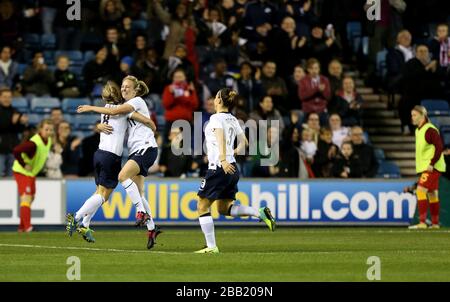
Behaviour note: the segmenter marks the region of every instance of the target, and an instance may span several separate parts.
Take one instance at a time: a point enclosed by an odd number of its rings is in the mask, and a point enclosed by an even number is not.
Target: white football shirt
[[[113,153],[119,156],[122,156],[124,140],[125,135],[127,128],[127,115],[115,115],[113,116],[109,115],[101,114],[101,123],[107,124],[113,127],[113,133],[109,134],[100,133],[100,138],[99,149]],[[104,106],[107,108],[113,108],[119,105],[107,104]]]
[[[149,147],[158,147],[154,136],[154,132],[150,128],[143,124],[132,119],[128,119],[128,140],[127,145],[130,155],[140,149],[145,149]],[[133,107],[135,111],[149,118],[150,118],[150,114],[146,102],[140,97],[136,97],[125,102]],[[127,115],[131,117],[131,114]]]
[[[230,163],[235,163],[234,150],[234,143],[237,136],[243,133],[243,131],[237,119],[230,113],[216,113],[211,116],[207,125],[205,128],[205,135],[207,151],[208,161],[211,164],[215,164],[220,167],[221,166],[219,158],[220,153],[218,144],[215,133],[215,129],[222,128],[224,133],[226,144],[226,160]]]

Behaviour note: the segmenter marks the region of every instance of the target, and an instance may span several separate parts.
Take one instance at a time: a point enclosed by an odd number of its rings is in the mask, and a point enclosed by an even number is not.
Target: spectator
[[[342,89],[338,91],[336,96],[335,107],[330,111],[338,114],[342,119],[342,125],[347,126],[361,125],[362,113],[361,106],[363,102],[363,98],[356,91],[354,82],[353,77],[347,76],[343,78]]]
[[[238,88],[236,81],[232,75],[227,71],[227,63],[222,59],[218,59],[215,63],[214,70],[205,81],[206,86],[209,92],[209,95],[216,95],[219,90],[225,87],[229,88],[236,91]]]
[[[62,149],[62,153],[63,162],[61,166],[61,170],[64,176],[77,176],[79,171],[80,149],[81,139],[76,137],[71,134],[71,127],[69,123],[63,120],[58,126],[57,131],[56,142],[61,145]]]
[[[421,99],[441,97],[441,91],[436,74],[437,66],[437,61],[430,61],[428,47],[424,45],[418,45],[416,48],[416,57],[406,62],[402,70],[401,82],[402,92],[402,97],[398,109],[401,122],[401,130],[403,134],[408,134],[408,128],[411,136],[414,132],[415,127],[411,124],[411,110],[416,105],[420,105]]]
[[[303,128],[302,133],[301,151],[305,154],[306,160],[309,164],[313,163],[314,156],[317,150],[317,144],[314,142],[313,137],[314,132],[310,129],[304,129]]]
[[[77,85],[77,79],[74,73],[68,70],[70,62],[68,57],[64,55],[57,57],[56,69],[54,73],[55,85],[54,87],[55,95],[61,98],[74,98],[80,96],[80,91]]]
[[[350,140],[349,131],[350,129],[342,126],[342,122],[341,118],[338,114],[334,113],[330,115],[329,120],[329,124],[333,134],[332,140],[334,144],[341,148],[343,142],[346,142]]]
[[[14,147],[19,144],[19,135],[25,128],[28,122],[28,116],[18,113],[12,106],[12,91],[7,88],[0,88],[0,177],[7,176],[12,176],[12,166],[14,161],[14,157],[12,152]]]
[[[98,50],[94,59],[86,63],[83,69],[83,75],[86,86],[86,90],[87,94],[94,96],[101,96],[101,91],[103,86],[109,78],[110,74],[110,67],[107,63],[106,60],[108,52],[105,46]]]
[[[132,66],[134,65],[134,61],[132,57],[130,56],[126,56],[121,59],[119,67],[120,68],[120,72],[115,76],[115,82],[117,83],[121,83],[123,78],[124,78],[129,75],[132,75]]]
[[[328,77],[330,85],[331,95],[332,98],[334,98],[339,90],[342,88],[343,74],[343,69],[342,65],[339,60],[335,59],[329,63],[328,68],[329,77]]]
[[[54,142],[51,147],[44,169],[46,178],[59,179],[63,178],[63,175],[61,170],[61,166],[63,162],[62,154],[63,150],[61,146],[58,142]]]
[[[320,125],[321,125],[319,115],[316,113],[312,112],[307,115],[305,121],[306,119],[306,124],[303,124],[302,127],[303,128],[311,129],[313,132],[313,138],[317,145],[317,143],[319,138],[320,128],[321,128]]]
[[[282,133],[284,126],[284,122],[282,117],[279,111],[274,108],[272,97],[267,95],[260,100],[258,108],[250,113],[249,118],[256,121],[257,125],[259,125],[259,121],[263,120],[268,122],[268,127],[275,127],[272,124],[273,121],[278,121],[279,128],[279,132]]]
[[[0,45],[9,45],[15,42],[19,36],[20,32],[20,11],[15,9],[14,4],[10,0],[0,1]]]
[[[93,161],[94,153],[97,151],[100,140],[100,130],[97,126],[101,123],[99,121],[95,127],[92,135],[86,137],[82,139],[81,146],[81,150],[80,167],[78,175],[81,176],[92,176],[94,173],[94,166]]]
[[[106,61],[111,71],[111,72],[115,72],[119,70],[120,59],[125,53],[125,47],[119,39],[119,33],[116,27],[113,26],[106,29],[106,40],[104,45],[107,50],[107,56]]]
[[[334,177],[343,178],[358,178],[362,177],[362,171],[361,160],[357,155],[353,153],[353,148],[351,142],[344,142],[341,147],[341,151],[338,155],[333,165],[332,172]]]
[[[276,75],[277,70],[277,66],[275,62],[271,61],[268,61],[263,64],[261,80],[264,91],[265,94],[272,97],[275,105],[283,114],[288,112],[289,104],[287,103],[288,97],[288,93],[286,84],[284,80],[280,77]]]
[[[178,177],[185,178],[188,172],[190,171],[193,164],[192,157],[188,155],[183,154],[179,155],[175,155],[172,150],[177,150],[181,153],[181,149],[183,145],[183,139],[181,129],[175,128],[170,130],[169,139],[168,143],[162,148],[161,155],[159,162],[160,172],[164,174],[164,177]]]
[[[308,60],[307,67],[308,75],[303,78],[300,82],[299,89],[299,96],[302,103],[302,111],[307,114],[313,112],[319,114],[322,122],[324,123],[326,121],[327,109],[328,102],[331,97],[330,85],[328,79],[324,76],[320,75],[320,62],[316,59],[313,58]]]
[[[57,12],[57,7],[58,9],[57,1],[59,0],[43,0],[45,1],[41,1],[42,6],[41,9],[41,17],[43,33],[46,34],[53,34],[54,30],[54,23],[53,25]]]
[[[325,127],[320,129],[320,138],[317,147],[317,152],[315,153],[314,160],[312,167],[316,177],[326,177],[324,178],[332,177],[332,170],[333,164],[339,151],[339,147],[332,143],[332,133],[331,128]]]
[[[240,77],[237,83],[239,95],[245,98],[247,107],[246,106],[247,112],[250,112],[256,108],[256,102],[262,98],[263,94],[263,89],[261,81],[261,72],[259,68],[253,73],[253,66],[248,62],[243,62],[240,66]]]
[[[30,96],[50,96],[54,85],[54,81],[52,73],[49,71],[44,59],[42,52],[37,52],[34,56],[32,63],[25,71],[23,77],[23,88],[25,93]]]
[[[257,154],[251,157],[251,161],[253,165],[251,175],[254,177],[265,177],[278,176],[280,172],[280,166],[284,166],[282,162],[278,161],[278,162],[275,166],[271,165],[272,166],[263,165],[261,161],[264,160],[275,159],[279,158],[280,152],[278,144],[280,135],[279,129],[275,127],[270,127],[267,129],[266,144],[257,143]]]
[[[300,149],[300,134],[299,129],[293,126],[288,126],[290,127],[286,127],[283,133],[283,139],[282,144],[280,148],[280,160],[277,167],[278,171],[277,176],[284,177],[290,177],[295,178],[304,179],[308,178],[308,172],[305,165],[304,161],[304,157]]]
[[[5,87],[10,89],[14,89],[15,84],[19,75],[18,72],[18,63],[11,59],[12,51],[11,47],[7,46],[2,46],[0,53],[0,88]]]
[[[363,137],[363,129],[359,126],[355,126],[351,128],[351,142],[353,146],[353,151],[356,156],[358,156],[361,161],[361,169],[362,177],[372,178],[376,176],[378,169],[379,164],[378,164],[373,147],[365,143]]]
[[[165,117],[166,121],[165,130],[166,134],[165,138],[167,138],[172,124],[176,120],[180,119],[189,121],[193,121],[193,114],[199,105],[198,97],[194,86],[192,82],[188,84],[185,73],[182,69],[177,69],[173,74],[172,84],[166,86],[162,95],[162,100],[165,111]]]
[[[168,59],[176,50],[177,45],[181,43],[187,43],[186,39],[192,36],[196,31],[195,22],[191,14],[188,9],[187,5],[183,3],[179,3],[176,7],[175,13],[172,15],[166,10],[162,6],[161,2],[156,0],[152,0],[151,6],[152,4],[156,15],[165,25],[169,26],[169,32],[167,36],[164,51],[163,58]]]
[[[315,56],[322,65],[327,66],[332,59],[340,55],[340,46],[335,36],[333,27],[327,27],[326,31],[319,25],[317,24],[313,26],[311,33],[310,45],[309,46],[311,52]]]
[[[256,0],[248,3],[245,7],[245,12],[243,18],[243,24],[246,31],[244,34],[245,38],[255,41],[258,34],[262,36],[267,36],[267,34],[272,28],[272,24],[276,24],[276,7],[270,2],[266,0]]]
[[[138,34],[135,38],[135,42],[134,49],[132,55],[133,58],[135,62],[144,61],[146,60],[147,56],[147,40],[146,36],[142,34]]]
[[[436,35],[431,41],[429,45],[429,50],[432,56],[432,60],[437,64],[438,73],[447,75],[447,69],[450,63],[450,44],[449,31],[448,24],[443,23],[438,25],[436,31]]]
[[[183,44],[176,45],[174,53],[168,59],[161,73],[165,83],[170,83],[172,80],[172,76],[173,72],[177,69],[183,69],[189,82],[195,82],[195,73],[193,64],[187,59],[187,47]]]
[[[124,5],[123,4],[121,0],[101,0],[100,4],[99,9],[100,18],[102,22],[106,27],[113,26],[117,25],[118,23],[122,18],[122,16],[125,11]]]
[[[136,73],[140,74],[142,79],[147,85],[151,94],[161,94],[163,90],[164,86],[163,85],[164,81],[163,77],[162,70],[164,63],[160,58],[157,52],[154,48],[146,48],[146,55],[144,61],[137,61],[136,65],[137,69]]]
[[[291,110],[300,111],[301,106],[301,102],[299,96],[299,86],[300,82],[306,75],[304,70],[302,66],[298,65],[294,67],[294,71],[292,75],[288,77],[287,83],[288,95],[287,110]]]
[[[401,76],[401,72],[405,63],[414,58],[414,50],[411,45],[412,37],[408,30],[401,30],[397,35],[397,44],[395,48],[389,49],[386,58],[386,65],[387,69],[386,78],[387,86],[388,90],[394,93],[400,90],[399,84]]]
[[[57,7],[56,14],[54,21],[54,26],[56,35],[57,49],[60,50],[80,50],[83,38],[83,32],[80,30],[82,26],[82,20],[69,20],[67,17],[67,7],[66,1],[61,1],[59,0],[54,2]]]
[[[305,36],[297,37],[296,30],[296,24],[294,18],[287,16],[282,19],[280,29],[275,29],[271,31],[269,44],[271,56],[276,63],[278,71],[278,75],[284,79],[285,79],[293,72],[293,67],[301,63],[302,59],[307,57],[307,40]]]
[[[245,98],[241,95],[237,95],[235,99],[235,104],[231,112],[238,120],[242,120],[244,122],[248,121],[249,115],[248,111],[249,113],[247,102]]]
[[[51,119],[56,130],[57,129],[58,129],[59,122],[60,123],[64,121],[63,113],[61,108],[52,108],[51,111],[50,115],[50,119]]]

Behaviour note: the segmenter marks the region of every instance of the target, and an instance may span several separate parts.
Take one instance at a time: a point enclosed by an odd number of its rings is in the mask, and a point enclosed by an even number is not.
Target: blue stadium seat
[[[33,114],[28,114],[29,125],[31,126],[35,126],[45,118],[48,118],[48,115],[44,114],[40,114],[32,113]]]
[[[450,148],[450,131],[448,132],[444,132],[442,135],[445,147],[448,148]]]
[[[26,34],[25,33],[24,38],[25,47],[29,49],[35,49],[35,50],[39,49],[41,45],[40,36],[37,34]]]
[[[367,145],[371,145],[372,144],[369,137],[369,133],[366,131],[363,132],[363,137],[364,143],[369,144]]]
[[[55,62],[59,55],[64,55],[68,56],[71,65],[82,66],[84,63],[83,54],[81,51],[73,50],[71,51],[56,51],[55,54]]]
[[[132,24],[132,31],[142,31],[147,29],[148,25],[147,20],[133,20],[131,26]]]
[[[100,115],[98,114],[78,114],[74,116],[74,119],[73,124],[75,125],[75,129],[83,131],[87,130],[91,130],[95,127],[96,122],[100,120]]]
[[[431,117],[430,120],[435,126],[439,128],[439,127],[446,126],[450,126],[450,116],[433,116],[435,117]]]
[[[82,66],[72,66],[68,69],[75,74],[77,78],[80,78],[82,76],[82,72],[83,68]]]
[[[27,99],[22,97],[14,97],[12,101],[12,107],[16,109],[18,111],[22,113],[28,113],[30,108],[29,109],[29,104]]]
[[[105,106],[105,102],[100,98],[97,98],[93,100],[93,106],[103,107]]]
[[[379,148],[375,148],[374,150],[375,156],[379,164],[381,164],[386,158],[385,159],[385,154],[383,150],[384,149]]]
[[[56,36],[53,34],[42,34],[41,39],[41,46],[45,49],[55,49],[56,45]]]
[[[55,65],[55,51],[51,50],[45,50],[43,53],[46,65]]]
[[[83,105],[90,105],[91,103],[89,99],[87,98],[64,98],[62,102],[62,109],[64,113],[76,113],[78,106]]]
[[[74,115],[70,114],[63,114],[63,119],[69,123],[69,124],[73,125],[74,123],[75,118]]]
[[[36,97],[31,100],[31,111],[34,113],[48,113],[50,112],[52,108],[59,108],[60,106],[60,101],[58,98],[46,97]]]
[[[18,66],[18,73],[19,75],[23,75],[28,66],[27,64],[23,64],[19,63]]]
[[[390,161],[382,161],[380,165],[378,170],[377,177],[380,178],[399,178],[401,177],[400,168],[394,162]]]
[[[86,51],[84,54],[83,59],[85,63],[90,61],[94,59],[95,59],[96,53],[93,51]]]
[[[387,71],[386,61],[387,51],[388,50],[384,49],[380,51],[379,51],[376,56],[376,64],[377,74],[382,77],[383,77],[386,75]]]
[[[421,101],[421,105],[425,107],[427,109],[429,117],[430,116],[442,116],[449,115],[450,113],[450,108],[449,104],[447,100],[439,99],[426,99]]]

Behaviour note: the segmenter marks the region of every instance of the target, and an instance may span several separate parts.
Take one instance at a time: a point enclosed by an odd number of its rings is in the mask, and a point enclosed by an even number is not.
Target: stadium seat
[[[83,56],[84,63],[86,63],[94,59],[96,55],[94,51],[86,51]]]
[[[97,122],[98,121],[100,121],[100,115],[98,114],[78,114],[74,116],[74,119],[73,123],[76,127],[73,127],[79,131],[92,130]]]
[[[48,113],[50,112],[52,108],[59,108],[60,106],[60,101],[58,98],[46,97],[36,97],[31,100],[31,111],[34,113]]]
[[[146,30],[148,26],[147,21],[148,20],[136,20],[132,21],[132,31],[141,31]]]
[[[28,113],[29,111],[29,104],[27,99],[22,97],[14,97],[12,101],[12,107],[16,109],[18,111],[22,113]]]
[[[41,44],[42,48],[47,49],[55,49],[56,45],[56,36],[53,34],[42,34],[41,39]]]
[[[364,143],[369,144],[367,145],[371,145],[372,144],[369,137],[369,133],[366,131],[363,132],[363,137]]]
[[[83,67],[81,66],[72,66],[68,69],[75,74],[77,78],[80,78],[82,75]]]
[[[442,135],[445,147],[448,148],[450,148],[450,131],[448,132],[444,132]]]
[[[49,116],[45,114],[41,114],[31,113],[33,114],[28,114],[28,122],[30,126],[35,126],[45,118],[46,118]]]
[[[377,177],[380,178],[399,178],[401,177],[400,168],[394,162],[388,161],[382,161],[380,165],[378,170]]]
[[[450,126],[450,116],[434,116],[430,118],[430,120],[435,126],[439,128],[443,126]]]
[[[46,65],[55,65],[55,52],[51,50],[45,50],[43,53]]]
[[[73,50],[71,51],[56,51],[55,54],[55,62],[59,55],[65,55],[69,57],[70,63],[71,66],[75,65],[76,66],[83,66],[84,63],[83,54],[81,51]]]
[[[383,150],[384,149],[379,148],[375,148],[374,150],[375,156],[379,164],[381,164],[385,159],[385,154]]]
[[[41,44],[40,40],[40,36],[37,34],[25,34],[24,37],[25,48],[37,50],[40,49]]]
[[[100,98],[97,98],[93,100],[93,106],[96,106],[101,107],[105,106],[105,102]]]
[[[24,73],[28,66],[27,64],[18,64],[18,74],[22,76],[23,76]]]
[[[384,49],[380,51],[379,51],[376,56],[376,65],[377,73],[380,77],[384,77],[385,76],[387,71],[386,62],[387,51],[388,50]]]
[[[74,119],[74,115],[70,114],[63,114],[63,118],[65,122],[66,120],[69,124],[73,125],[75,117]]]
[[[447,100],[439,99],[426,99],[421,101],[421,105],[425,107],[427,109],[429,117],[430,116],[442,116],[449,115],[450,113],[450,108],[449,104]]]
[[[87,98],[64,98],[62,102],[62,109],[64,113],[76,113],[78,106],[83,105],[90,105],[91,103],[89,99]]]

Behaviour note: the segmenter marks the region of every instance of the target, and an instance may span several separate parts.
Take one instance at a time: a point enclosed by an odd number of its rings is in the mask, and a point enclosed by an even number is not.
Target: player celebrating
[[[90,197],[76,213],[67,215],[67,231],[69,236],[72,236],[73,231],[77,230],[87,242],[96,242],[93,236],[93,232],[89,227],[92,218],[103,203],[109,199],[110,195],[117,185],[118,181],[118,175],[121,169],[121,160],[123,149],[123,143],[127,126],[127,115],[121,115],[109,116],[102,113],[101,122],[98,126],[101,130],[99,148],[94,155],[95,179],[97,188],[95,193]],[[103,89],[102,94],[102,98],[106,103],[105,108],[114,108],[123,102],[119,87],[113,82],[108,82]],[[152,120],[136,112],[132,112],[131,118],[146,125],[155,131],[156,127]]]
[[[20,197],[20,223],[18,231],[21,232],[30,232],[34,229],[31,224],[31,205],[34,200],[36,190],[35,187],[36,177],[45,165],[52,144],[53,126],[53,122],[49,119],[43,119],[38,126],[38,133],[34,135],[27,141],[17,146],[13,150],[13,152],[15,159],[12,170],[17,184]]]
[[[428,120],[426,108],[422,106],[415,106],[411,112],[412,118],[412,122],[417,128],[415,133],[416,139],[416,171],[420,176],[417,186],[416,193],[418,202],[419,216],[419,224],[411,226],[408,229],[427,229],[426,219],[428,204],[429,201],[432,224],[430,228],[439,229],[439,209],[440,207],[438,193],[439,178],[441,173],[445,171],[446,167],[443,154],[443,144],[437,128],[432,124]]]
[[[234,155],[239,153],[241,149],[247,146],[248,142],[242,129],[237,120],[229,111],[234,101],[237,94],[236,92],[227,88],[223,88],[217,94],[214,101],[215,113],[211,116],[208,124],[205,129],[205,136],[207,149],[208,165],[208,170],[201,184],[198,194],[199,198],[198,205],[199,222],[207,243],[206,247],[194,253],[219,253],[219,249],[216,245],[215,239],[213,218],[210,213],[210,208],[213,202],[217,200],[218,206],[218,210],[220,214],[234,217],[243,216],[251,216],[259,218],[265,222],[271,231],[275,231],[275,221],[268,207],[263,207],[258,210],[247,206],[233,204],[238,189],[237,184],[239,180],[239,174],[235,160]],[[238,146],[234,151],[233,148],[236,137],[238,137]]]
[[[137,218],[136,225],[146,225],[148,230],[148,237],[147,248],[151,249],[156,242],[156,238],[160,232],[159,227],[155,226],[148,203],[143,194],[144,190],[144,182],[145,178],[148,174],[148,170],[153,164],[157,157],[157,146],[153,131],[140,122],[129,120],[128,125],[128,141],[127,143],[130,154],[128,160],[119,173],[118,178],[137,210]],[[149,118],[150,116],[147,105],[141,97],[149,92],[147,85],[133,76],[126,76],[122,82],[121,93],[126,103],[113,108],[100,107],[85,105],[78,107],[79,113],[92,111],[110,116],[122,114],[131,114],[136,111]]]

